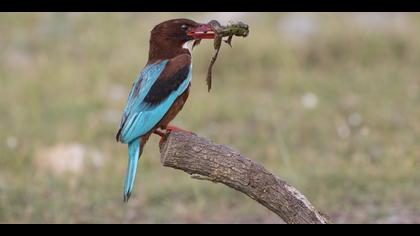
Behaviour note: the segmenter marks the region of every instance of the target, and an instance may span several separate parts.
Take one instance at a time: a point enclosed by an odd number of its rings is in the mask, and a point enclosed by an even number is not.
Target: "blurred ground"
[[[0,13],[0,223],[281,223],[276,216],[247,197],[224,186],[190,179],[186,174],[160,166],[157,136],[150,139],[140,162],[135,191],[128,205],[122,202],[122,188],[127,159],[126,146],[115,142],[114,136],[119,124],[120,116],[132,82],[147,60],[149,32],[155,24],[170,18],[186,17],[200,21],[216,19],[226,24],[228,20],[242,20],[250,25],[251,33],[247,39],[233,39],[233,49],[224,46],[214,67],[212,92],[207,94],[205,75],[212,51],[212,42],[203,42],[194,51],[194,77],[190,98],[174,124],[235,148],[250,158],[261,163],[303,192],[314,205],[340,223],[420,223],[420,77],[420,14],[386,13],[187,13]]]

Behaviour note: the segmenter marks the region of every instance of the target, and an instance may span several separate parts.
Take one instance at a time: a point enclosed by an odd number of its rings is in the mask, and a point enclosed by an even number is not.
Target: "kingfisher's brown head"
[[[207,24],[198,23],[192,20],[186,19],[173,19],[161,23],[157,25],[152,29],[150,38],[149,59],[148,64],[160,60],[172,58],[183,53],[191,53],[193,47],[199,43],[201,39],[214,39],[215,35],[210,26]]]

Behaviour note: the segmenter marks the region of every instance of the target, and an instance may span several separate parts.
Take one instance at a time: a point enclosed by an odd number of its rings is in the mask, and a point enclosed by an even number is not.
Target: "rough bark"
[[[245,157],[235,150],[224,145],[216,144],[205,138],[187,132],[177,131],[172,131],[167,138],[161,145],[161,161],[163,165],[177,169],[183,170],[193,176],[193,178],[210,180],[216,183],[222,183],[247,195],[269,209],[283,219],[287,223],[297,224],[304,223],[316,223],[323,224],[332,222],[327,217],[314,208],[304,195],[295,188],[268,171],[264,167]]]

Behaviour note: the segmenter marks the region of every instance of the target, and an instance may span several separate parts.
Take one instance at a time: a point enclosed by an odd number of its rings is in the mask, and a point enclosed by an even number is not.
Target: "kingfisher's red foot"
[[[153,131],[153,133],[159,135],[161,137],[159,143],[160,147],[162,145],[166,138],[166,133],[163,132],[156,129],[156,130]]]
[[[193,132],[185,130],[181,128],[175,126],[169,125],[164,129],[167,132],[163,132],[157,129],[153,131],[153,133],[159,135],[161,137],[159,143],[160,147],[166,140],[166,139],[170,133],[170,132],[174,130],[177,131],[181,131],[189,133],[193,135],[196,135]]]
[[[184,131],[189,132],[185,130],[176,126],[168,125],[167,125],[165,129],[165,130],[170,132],[171,131],[175,130],[176,131]]]
[[[161,131],[157,130],[154,130],[153,133],[159,135],[161,138],[165,136],[165,133]]]
[[[167,132],[168,133],[169,133],[174,130],[177,131],[181,131],[186,132],[191,134],[195,134],[193,132],[185,130],[176,126],[168,125],[167,125],[165,129]]]

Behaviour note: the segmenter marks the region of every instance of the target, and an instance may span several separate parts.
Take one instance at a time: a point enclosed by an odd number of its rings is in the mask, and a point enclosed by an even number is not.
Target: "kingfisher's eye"
[[[186,30],[188,29],[188,26],[184,24],[181,26],[181,29],[185,31]]]

